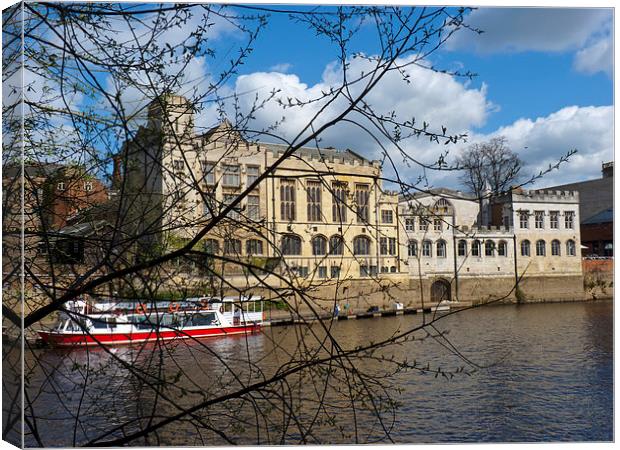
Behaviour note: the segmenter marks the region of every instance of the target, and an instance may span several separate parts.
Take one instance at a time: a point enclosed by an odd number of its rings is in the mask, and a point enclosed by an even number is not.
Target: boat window
[[[256,304],[256,312],[262,312],[263,308],[263,304],[262,301],[257,301]]]
[[[224,305],[224,312],[232,312],[233,308],[233,304],[230,302],[225,302]]]
[[[105,318],[91,318],[92,323],[95,329],[105,329],[107,328],[107,324]]]
[[[198,326],[213,325],[217,325],[218,323],[215,312],[205,312],[203,313],[199,313],[194,315],[191,319],[186,326]]]

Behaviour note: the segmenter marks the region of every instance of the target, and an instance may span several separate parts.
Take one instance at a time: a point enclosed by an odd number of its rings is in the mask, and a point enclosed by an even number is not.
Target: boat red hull
[[[99,344],[111,345],[115,345],[167,340],[178,339],[185,339],[246,334],[252,334],[260,331],[260,325],[254,324],[253,325],[181,330],[148,330],[143,332],[121,333],[93,333],[89,334],[81,333],[62,333],[39,331],[39,335],[46,344],[63,347],[70,346],[101,345]]]

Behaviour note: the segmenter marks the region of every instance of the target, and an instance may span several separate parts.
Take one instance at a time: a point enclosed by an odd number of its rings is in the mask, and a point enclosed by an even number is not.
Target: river
[[[382,442],[408,443],[613,441],[613,302],[594,302],[495,306],[463,311],[440,319],[432,329],[411,334],[415,339],[345,361],[347,372],[327,363],[242,397],[204,408],[131,443],[135,445],[219,445],[228,443],[263,444]],[[33,350],[25,362],[30,371],[28,394],[36,414],[37,429],[44,446],[68,446],[124,436],[196,404],[226,394],[295,365],[297,361],[327,356],[327,351],[319,346],[326,333],[317,323],[311,327],[296,326],[265,328],[263,333],[242,338],[211,338],[198,343],[186,341],[155,346],[113,348],[110,353],[100,349],[63,351],[52,349]],[[421,315],[332,322],[330,331],[343,349],[350,349],[378,341],[421,324]],[[26,441],[27,447],[40,445],[31,434]],[[122,430],[111,430],[118,424],[126,424]]]

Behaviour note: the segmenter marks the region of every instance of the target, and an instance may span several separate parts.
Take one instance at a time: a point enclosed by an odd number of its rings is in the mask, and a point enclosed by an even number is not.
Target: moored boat
[[[52,330],[38,332],[44,343],[56,346],[111,345],[178,339],[193,339],[214,336],[222,336],[257,333],[263,321],[262,301],[259,297],[243,298],[222,298],[200,297],[178,302],[125,303],[112,302],[91,304],[81,300],[67,302],[63,311],[59,313],[59,320]]]

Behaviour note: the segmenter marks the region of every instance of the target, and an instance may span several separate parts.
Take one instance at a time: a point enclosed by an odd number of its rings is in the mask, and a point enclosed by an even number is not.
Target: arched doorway
[[[432,284],[431,289],[431,301],[434,302],[451,301],[451,286],[449,282],[443,279],[438,279]]]

